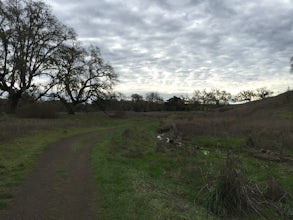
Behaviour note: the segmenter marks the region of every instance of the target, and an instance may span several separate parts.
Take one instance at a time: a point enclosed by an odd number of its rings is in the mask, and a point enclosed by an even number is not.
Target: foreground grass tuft
[[[284,189],[284,187],[272,178],[264,184],[262,184],[249,180],[243,169],[240,165],[239,158],[235,158],[228,154],[225,165],[220,171],[220,173],[214,181],[207,194],[206,199],[206,206],[208,211],[218,216],[225,217],[239,217],[256,215],[260,218],[268,219],[274,216],[274,218],[289,217],[292,213],[290,215],[288,209],[292,204],[290,193]]]
[[[226,164],[221,171],[214,185],[210,191],[207,200],[207,209],[211,212],[217,215],[226,217],[230,216],[234,216],[246,214],[251,209],[256,205],[258,205],[252,202],[256,199],[249,196],[254,194],[249,195],[250,191],[247,180],[245,179],[241,170],[235,159],[228,156],[226,160]]]

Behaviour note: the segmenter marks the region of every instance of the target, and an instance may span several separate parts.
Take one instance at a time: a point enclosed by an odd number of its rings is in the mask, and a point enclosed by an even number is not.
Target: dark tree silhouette
[[[195,90],[192,97],[191,98],[190,102],[193,104],[203,103],[203,98],[202,100],[203,96],[203,92],[199,90]]]
[[[143,101],[143,96],[140,95],[135,93],[136,94],[132,94],[131,97],[132,101],[134,102],[138,102]]]
[[[72,45],[63,45],[58,51],[56,55],[58,58],[55,65],[58,66],[57,78],[52,77],[52,81],[51,84],[54,85],[51,95],[57,97],[65,106],[69,114],[74,114],[74,107],[82,103],[95,100],[100,97],[103,97],[111,91],[113,86],[117,81],[117,75],[109,64],[106,64],[101,57],[99,48],[93,46],[86,48],[80,47],[77,42],[72,42]]]
[[[186,107],[185,100],[181,98],[174,96],[173,97],[169,99],[165,102],[166,110],[169,111],[182,111],[186,110]]]
[[[266,88],[260,88],[256,90],[256,97],[261,98],[259,99],[264,99],[268,97],[273,94],[273,91],[270,90]]]
[[[146,101],[154,103],[163,103],[163,98],[161,97],[160,96],[157,92],[149,92],[151,93],[147,93],[146,96]]]
[[[195,91],[193,99],[199,101],[203,104],[214,104],[219,105],[224,104],[224,105],[229,103],[229,101],[232,97],[231,94],[223,90],[222,91],[218,89],[213,89],[209,91],[204,90],[201,92],[197,90],[198,91]]]
[[[245,91],[241,91],[236,95],[238,96],[236,96],[239,101],[246,101],[250,102],[252,99],[252,98],[256,96],[255,92],[254,92],[250,90],[243,90]]]
[[[59,48],[59,46],[69,39],[73,39],[75,35],[74,31],[62,24],[52,15],[49,7],[41,1],[30,1],[9,0],[5,1],[0,1],[0,90],[5,91],[8,95],[10,106],[10,112],[15,112],[18,103],[21,97],[26,92],[31,94],[42,87],[35,78],[39,79],[46,76],[53,67],[52,62],[54,52]]]

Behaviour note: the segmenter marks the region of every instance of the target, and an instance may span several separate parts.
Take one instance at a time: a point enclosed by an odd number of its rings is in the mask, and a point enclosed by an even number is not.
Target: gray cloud
[[[243,89],[253,89],[265,86],[276,91],[283,91],[293,84],[292,76],[289,75],[289,58],[292,54],[293,42],[293,2],[289,0],[264,0],[260,1],[220,0],[167,0],[161,1],[151,0],[147,1],[133,0],[126,1],[118,0],[83,1],[55,0],[45,0],[52,7],[53,11],[61,21],[75,29],[79,36],[80,40],[86,44],[91,43],[97,44],[101,49],[106,60],[110,62],[119,74],[121,83],[116,89],[128,94],[140,92],[156,91],[165,94],[186,94],[191,93],[196,89],[211,88],[215,87],[233,92],[237,92]]]

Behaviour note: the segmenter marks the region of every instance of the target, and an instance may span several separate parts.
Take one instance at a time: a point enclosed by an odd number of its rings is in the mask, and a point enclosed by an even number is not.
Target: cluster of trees
[[[245,90],[238,93],[235,98],[236,98],[236,101],[249,101],[249,102],[254,99],[263,99],[268,97],[272,95],[273,93],[274,92],[265,88],[258,88],[258,89],[254,91],[252,90]]]
[[[133,111],[137,112],[160,111],[178,111],[197,110],[198,104],[193,105],[189,103],[187,98],[183,97],[177,97],[175,96],[165,101],[157,92],[150,92],[145,95],[145,97],[137,93],[133,94],[129,97],[125,97],[124,95],[113,96],[109,99],[101,99],[94,102],[91,108],[95,109],[99,109],[105,111]]]
[[[44,96],[60,100],[64,105],[69,113],[74,113],[74,106],[105,96],[112,91],[112,87],[117,81],[117,75],[109,64],[105,63],[101,56],[99,48],[94,46],[84,47],[77,40],[77,36],[74,30],[61,23],[51,12],[50,7],[41,1],[23,0],[9,0],[5,1],[0,1],[0,96],[4,95],[8,97],[9,105],[9,112],[14,113],[21,98],[26,95],[33,97],[37,100]]]
[[[202,104],[214,104],[218,106],[222,104],[224,105],[229,103],[229,101],[231,101],[232,96],[230,93],[223,90],[215,89],[213,89],[209,91],[204,90],[200,91],[201,90],[195,90],[192,99],[191,97],[191,102],[195,103],[194,102]]]
[[[265,88],[259,88],[254,91],[252,90],[244,90],[235,95],[233,95],[230,93],[223,90],[215,89],[209,90],[211,91],[201,90],[203,91],[198,90],[194,91],[193,97],[191,98],[191,102],[196,102],[201,104],[205,104],[224,105],[228,104],[232,102],[249,102],[256,99],[263,99],[268,97],[274,93],[270,90]]]
[[[99,108],[100,110],[107,111],[115,110],[144,112],[151,111],[182,111],[203,110],[216,108],[220,106],[224,106],[231,103],[248,102],[258,99],[263,99],[269,97],[273,92],[265,88],[259,88],[254,91],[252,90],[246,90],[242,91],[235,95],[233,95],[226,91],[217,89],[213,89],[209,91],[205,90],[196,90],[192,97],[180,97],[174,96],[166,100],[165,100],[156,92],[147,93],[144,98],[142,95],[136,93],[131,95],[130,97],[126,97],[121,94],[118,96],[113,96],[108,99],[101,98],[101,99],[95,101],[92,108],[96,109]]]

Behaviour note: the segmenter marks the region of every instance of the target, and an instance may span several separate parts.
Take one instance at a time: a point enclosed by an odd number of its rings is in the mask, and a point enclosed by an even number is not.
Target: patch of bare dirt
[[[10,220],[42,220],[59,219],[78,220],[85,219],[89,220],[98,218],[97,213],[99,202],[97,201],[98,193],[91,173],[89,157],[90,148],[98,139],[103,133],[91,132],[93,133],[82,134],[67,138],[52,145],[47,147],[40,160],[39,164],[15,194],[14,199],[6,212],[0,218]],[[80,145],[76,145],[77,141],[82,141]]]

